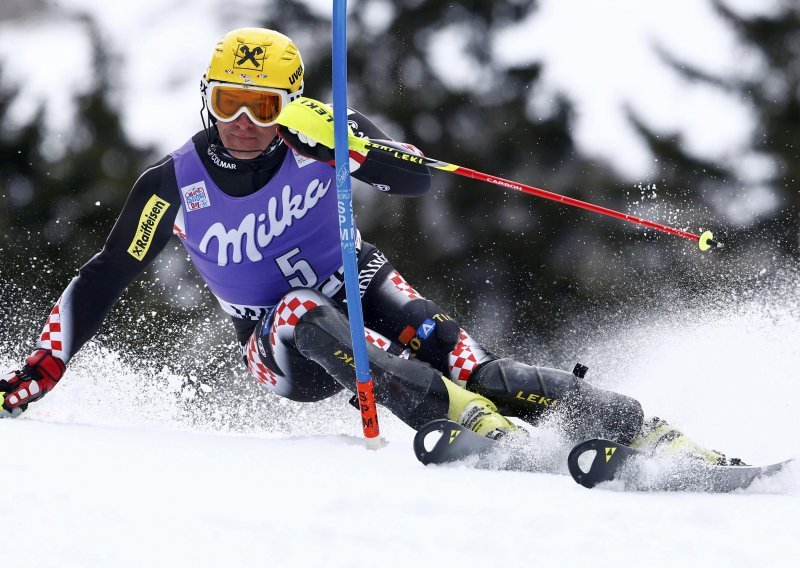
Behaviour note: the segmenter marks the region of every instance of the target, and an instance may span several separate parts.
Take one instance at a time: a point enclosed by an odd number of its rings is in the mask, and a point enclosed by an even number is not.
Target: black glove
[[[460,327],[458,323],[442,312],[438,308],[434,303],[424,299],[417,299],[409,302],[404,308],[405,319],[407,326],[399,338],[400,342],[410,348],[415,355],[434,364],[446,364],[448,355],[454,348],[459,341]]]
[[[334,165],[334,150],[320,143],[297,130],[280,125],[278,125],[278,135],[283,139],[286,144],[298,153],[306,157],[322,162]]]
[[[298,131],[278,125],[278,134],[290,148],[301,155],[330,165],[335,167],[335,162],[334,149],[330,148]],[[367,155],[352,149],[349,152],[349,164],[351,174],[359,169]]]

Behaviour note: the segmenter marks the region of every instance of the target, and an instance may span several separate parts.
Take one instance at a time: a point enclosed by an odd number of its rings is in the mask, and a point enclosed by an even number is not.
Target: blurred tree
[[[777,249],[794,258],[800,254],[800,195],[795,186],[800,173],[798,154],[800,147],[800,4],[793,2],[779,3],[771,15],[741,16],[723,0],[710,0],[715,10],[730,26],[741,42],[742,53],[760,60],[759,71],[725,75],[702,69],[662,49],[661,54],[664,61],[689,82],[697,82],[721,90],[745,102],[753,113],[756,125],[749,149],[742,154],[750,161],[737,163],[711,163],[690,153],[678,135],[649,128],[641,117],[631,114],[631,119],[648,143],[660,166],[660,182],[672,188],[674,197],[694,204],[705,203],[708,209],[717,211],[718,235],[728,246],[720,253],[727,261],[705,266],[709,271],[722,274],[726,280],[740,280],[753,271],[731,270],[730,265],[748,266],[756,258],[761,264],[782,261],[773,256]],[[724,213],[734,200],[747,210],[744,220],[737,223]],[[681,275],[691,279],[694,275],[688,269]],[[772,172],[765,175],[756,171],[747,171],[753,168]],[[777,206],[764,207],[773,199]]]
[[[0,6],[0,21],[6,20],[10,21],[15,20],[41,12],[46,8],[46,4],[45,0],[5,0]]]
[[[14,131],[4,128],[11,103],[19,92],[0,81],[0,198],[4,204],[0,212],[0,300],[12,307],[7,315],[9,331],[0,335],[0,348],[6,354],[27,355],[53,303],[81,265],[100,250],[136,179],[157,157],[153,148],[133,145],[123,129],[113,87],[118,63],[108,51],[96,23],[88,16],[75,17],[84,24],[92,46],[94,83],[88,92],[77,97],[77,113],[72,129],[59,135],[63,151],[52,153],[44,121],[36,120]],[[224,318],[210,294],[204,293],[198,277],[192,271],[186,272],[188,263],[180,243],[168,247],[141,279],[132,285],[109,316],[95,339],[103,343],[124,346],[118,352],[137,363],[154,365],[154,373],[167,361],[187,376],[222,377],[225,369],[238,368],[232,328],[218,324]]]
[[[95,83],[90,91],[77,97],[77,117],[70,131],[58,135],[64,152],[55,152],[45,143],[46,125],[39,118],[44,114],[38,111],[30,124],[14,131],[5,128],[7,112],[16,93],[9,87],[0,92],[0,192],[5,205],[0,212],[0,225],[4,242],[17,245],[7,247],[3,272],[12,273],[15,278],[30,278],[29,283],[36,283],[41,269],[46,270],[57,286],[64,286],[79,265],[100,248],[135,180],[153,149],[137,147],[129,142],[123,130],[108,86],[114,66],[109,62],[97,27],[89,18],[83,18],[93,46]]]
[[[753,149],[770,157],[775,165],[775,171],[768,183],[778,195],[781,206],[775,212],[752,226],[742,229],[738,238],[747,239],[759,235],[769,236],[781,245],[785,251],[796,258],[800,253],[800,193],[797,188],[797,181],[800,177],[800,160],[797,155],[800,150],[800,5],[796,2],[782,2],[774,14],[766,16],[742,17],[720,0],[712,0],[714,7],[727,20],[747,47],[755,51],[764,63],[764,72],[754,79],[717,78],[720,83],[751,102],[757,115],[758,127],[753,136]]]
[[[9,309],[6,315],[9,332],[2,335],[5,352],[26,353],[39,331],[49,309],[80,266],[101,248],[134,182],[154,156],[152,148],[140,147],[130,142],[123,129],[112,86],[118,64],[107,51],[96,23],[88,17],[78,16],[77,20],[84,25],[92,44],[94,82],[88,92],[77,96],[76,115],[73,125],[68,131],[58,134],[58,145],[53,143],[39,111],[29,125],[11,129],[7,118],[18,90],[5,81],[0,82],[0,216],[0,298]],[[188,324],[194,319],[206,315],[212,301],[194,292],[191,278],[181,286],[177,283],[164,295],[158,271],[162,265],[167,272],[183,267],[181,255],[171,250],[141,280],[131,287],[98,336],[99,340],[123,338],[147,316],[149,322],[168,321],[168,325],[147,323],[151,333],[139,343],[126,346],[130,355],[169,355],[173,349],[163,338],[180,336],[190,327],[202,333],[209,323]],[[195,298],[184,310],[175,310],[174,294]],[[147,301],[146,311],[138,300],[145,297]]]

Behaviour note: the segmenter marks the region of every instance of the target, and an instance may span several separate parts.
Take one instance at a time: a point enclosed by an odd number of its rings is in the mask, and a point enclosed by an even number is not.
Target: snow
[[[311,405],[289,403],[261,392],[255,383],[241,403],[253,405],[250,425],[216,431],[212,423],[186,421],[178,409],[180,380],[164,371],[150,374],[126,367],[113,352],[92,345],[76,359],[60,387],[18,419],[0,421],[5,450],[0,456],[0,479],[7,492],[0,523],[13,533],[5,556],[15,567],[80,566],[400,566],[620,566],[794,566],[799,523],[800,466],[734,494],[622,493],[611,488],[586,490],[562,474],[489,471],[458,467],[423,467],[411,451],[412,431],[384,412],[382,418],[386,447],[370,452],[359,435],[357,414],[342,397]],[[700,304],[665,298],[657,309],[587,326],[592,332],[562,347],[590,365],[589,379],[638,397],[647,411],[669,419],[700,441],[756,463],[800,456],[797,410],[800,326],[797,278],[785,282]],[[536,430],[533,439],[549,452],[547,431]],[[291,419],[276,427],[281,414]],[[14,363],[3,358],[0,368]]]
[[[21,442],[11,458],[7,451],[1,459],[9,506],[3,508],[4,527],[18,527],[6,554],[13,566],[340,566],[344,567],[490,565],[598,566],[625,565],[674,566],[679,559],[693,560],[693,565],[785,565],[797,518],[795,499],[779,495],[637,495],[584,489],[562,476],[424,467],[415,461],[401,435],[379,452],[368,452],[359,440],[345,436],[277,438],[262,436],[227,436],[18,421],[2,423],[4,436]]]

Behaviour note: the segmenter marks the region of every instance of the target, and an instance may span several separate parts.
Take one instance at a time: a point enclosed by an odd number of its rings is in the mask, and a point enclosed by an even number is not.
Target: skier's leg
[[[318,292],[308,289],[296,289],[284,296],[273,311],[259,324],[245,347],[245,357],[251,373],[271,391],[296,401],[317,401],[347,388],[355,392],[355,379],[349,326],[345,317],[331,299]],[[512,424],[495,412],[493,404],[481,396],[451,384],[427,364],[398,357],[404,349],[376,332],[365,329],[377,402],[385,406],[412,427],[418,428],[430,420],[438,418],[450,418],[483,435],[495,436],[515,428]]]
[[[448,418],[458,422],[482,435],[496,437],[515,429],[514,425],[497,412],[493,404],[484,397],[466,390],[445,379],[439,372],[424,362],[399,356],[402,348],[393,343],[385,350],[368,342],[367,351],[376,400],[411,427],[417,429],[433,419]],[[340,384],[354,393],[356,388],[352,345],[348,321],[336,307],[322,305],[306,311],[299,319],[294,329],[294,343],[300,353],[322,366]]]
[[[244,347],[244,359],[250,373],[269,390],[286,398],[300,402],[308,402],[321,400],[341,391],[344,387],[327,373],[324,368],[299,352],[295,346],[294,333],[297,322],[308,310],[320,306],[328,306],[338,310],[338,306],[334,300],[315,290],[300,288],[288,292],[257,325]],[[368,342],[383,350],[393,349],[394,354],[399,354],[403,350],[378,333],[365,328],[365,336]]]
[[[366,325],[403,346],[410,356],[426,362],[456,383],[463,387],[471,371],[479,365],[495,358],[486,351],[463,330],[455,319],[438,304],[424,297],[411,286],[378,249],[364,242],[359,263],[359,279],[363,295],[362,301]]]
[[[610,391],[600,389],[565,371],[523,364],[509,359],[497,359],[481,366],[471,375],[467,383],[468,389],[486,396],[497,404],[500,412],[535,423],[545,416],[557,414],[566,430],[576,438],[604,437],[629,445],[641,429],[643,417],[641,406],[635,399]]]
[[[308,402],[321,400],[341,391],[343,387],[337,382],[321,367],[300,354],[294,346],[294,327],[299,317],[309,309],[319,305],[333,304],[330,299],[312,290],[298,289],[292,291],[279,301],[271,312],[260,321],[244,347],[244,359],[250,373],[267,389],[288,399],[300,402]]]
[[[525,365],[508,359],[498,359],[479,344],[448,314],[436,303],[423,297],[399,274],[376,248],[365,243],[364,250],[369,262],[360,262],[360,279],[362,284],[365,319],[369,326],[403,345],[411,355],[430,364],[457,384],[484,396],[497,405],[501,414],[520,417],[535,424],[543,414],[552,414],[555,409],[566,418],[563,422],[576,437],[599,435],[629,442],[639,431],[642,419],[641,408],[633,399],[594,387],[567,372]]]

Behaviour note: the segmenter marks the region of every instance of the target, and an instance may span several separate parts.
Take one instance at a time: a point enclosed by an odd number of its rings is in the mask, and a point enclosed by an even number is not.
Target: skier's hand
[[[334,165],[334,150],[303,133],[295,129],[279,126],[278,131],[279,135],[289,147],[301,155],[318,161]]]
[[[415,349],[416,355],[426,361],[434,361],[453,350],[458,342],[461,330],[457,322],[444,314],[434,322],[431,315],[440,312],[440,308],[428,300],[420,299],[408,302],[403,309],[408,331],[403,331],[404,337],[400,343],[408,344],[414,336],[418,339]],[[420,333],[425,327],[427,323],[427,333]]]
[[[334,165],[334,138],[332,109],[327,105],[313,99],[302,97],[288,104],[282,111],[278,119],[278,135],[296,152],[314,160]],[[366,151],[358,151],[352,148],[351,143],[350,156],[350,169],[351,173],[357,170],[366,158]],[[353,134],[348,124],[348,137],[358,140]]]
[[[37,349],[26,360],[22,370],[14,370],[0,377],[0,418],[17,416],[25,410],[30,402],[36,401],[53,389],[65,372],[65,364],[48,350],[42,349]]]

